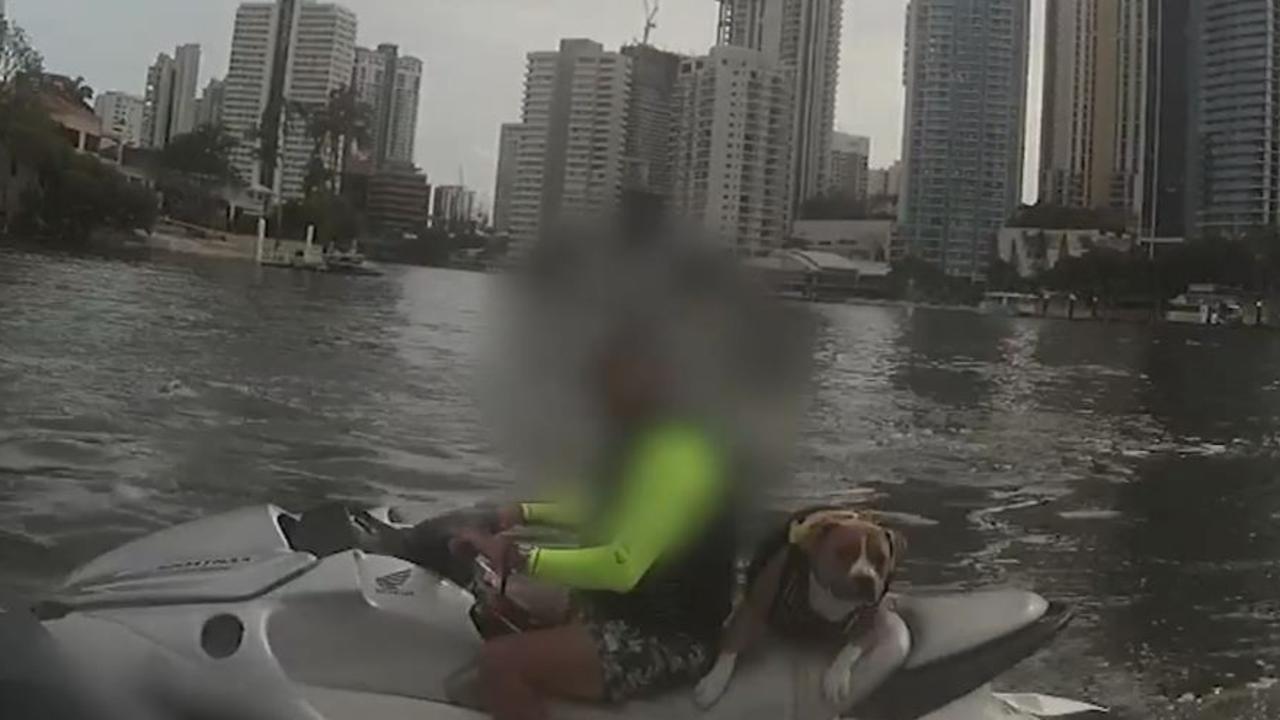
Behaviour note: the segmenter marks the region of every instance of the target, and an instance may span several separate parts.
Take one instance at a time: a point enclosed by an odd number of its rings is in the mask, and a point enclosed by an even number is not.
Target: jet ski
[[[487,634],[521,630],[520,608],[534,614],[502,577],[449,552],[450,529],[483,516],[458,512],[432,518],[426,509],[410,506],[361,511],[330,505],[296,515],[276,506],[250,507],[182,524],[127,543],[77,568],[51,596],[30,606],[9,601],[0,612],[0,705],[41,718],[180,718],[184,720],[383,720],[416,719],[482,720],[473,662]],[[905,632],[880,644],[855,670],[867,690],[856,707],[830,709],[825,715],[872,720],[1022,718],[1087,714],[1101,708],[1041,695],[997,695],[989,682],[1049,642],[1070,619],[1069,609],[1028,592],[1001,590],[966,594],[895,597]],[[745,659],[723,699],[705,711],[694,706],[691,689],[621,706],[557,705],[552,717],[567,720],[814,718],[825,660],[777,642]]]

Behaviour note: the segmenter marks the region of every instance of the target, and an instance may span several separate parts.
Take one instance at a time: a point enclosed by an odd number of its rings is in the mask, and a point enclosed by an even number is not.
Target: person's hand
[[[459,556],[469,553],[480,555],[485,555],[484,549],[488,546],[492,535],[475,528],[461,528],[454,531],[449,541],[449,549],[452,554]]]
[[[516,503],[499,505],[495,513],[499,532],[504,532],[521,525],[525,522],[521,505]]]
[[[491,535],[472,529],[463,529],[456,532],[450,543],[450,549],[455,555],[470,551],[484,557],[499,577],[522,569],[522,557],[517,550],[513,541],[505,535]]]

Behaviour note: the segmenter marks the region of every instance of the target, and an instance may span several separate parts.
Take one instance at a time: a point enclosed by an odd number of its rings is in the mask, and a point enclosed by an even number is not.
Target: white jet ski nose
[[[1110,712],[1107,708],[1064,698],[1032,693],[993,693],[993,697],[1015,711],[1034,718],[1073,717],[1081,718],[1093,715],[1102,715]]]
[[[1038,595],[1019,591],[996,591],[938,597],[895,597],[896,610],[910,629],[911,650],[901,669],[891,677],[865,702],[853,709],[852,716],[864,720],[911,720],[928,716],[932,712],[977,690],[1045,645],[1070,621],[1072,614],[1067,606],[1047,602]]]

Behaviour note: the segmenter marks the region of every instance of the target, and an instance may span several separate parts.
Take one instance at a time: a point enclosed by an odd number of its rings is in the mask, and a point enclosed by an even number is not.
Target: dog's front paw
[[[831,705],[842,706],[849,695],[851,690],[851,667],[838,663],[831,666],[825,671],[822,684],[824,697]]]
[[[854,646],[847,646],[837,657],[824,673],[822,684],[824,697],[832,705],[840,707],[849,701],[853,687],[853,674],[854,668],[862,653],[861,648]]]
[[[696,685],[694,693],[694,701],[699,708],[706,709],[715,704],[725,693],[732,677],[736,663],[736,658],[731,655],[721,655],[711,670]]]

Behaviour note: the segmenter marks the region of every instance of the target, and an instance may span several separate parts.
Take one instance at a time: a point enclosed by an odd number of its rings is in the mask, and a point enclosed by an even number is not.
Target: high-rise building
[[[625,132],[626,171],[624,175],[624,189],[664,197],[669,196],[672,189],[671,155],[669,145],[676,128],[677,110],[675,96],[678,75],[684,57],[647,45],[631,45],[622,48],[621,53],[631,59],[631,85],[628,103]]]
[[[195,124],[197,128],[209,126],[220,127],[223,122],[223,111],[225,100],[225,82],[218,79],[211,79],[205,88],[201,97],[197,100],[196,109],[196,119]]]
[[[286,11],[281,13],[274,2],[260,2],[240,5],[235,16],[228,71],[225,77],[223,116],[224,129],[239,143],[231,152],[232,162],[241,178],[252,186],[275,188],[274,179],[263,183],[258,151],[266,97],[273,82],[272,71],[276,42],[282,32],[286,40],[291,34],[297,18]],[[285,19],[285,26],[276,31],[276,25],[282,13]],[[283,93],[283,77],[280,78],[279,93]],[[283,44],[287,48],[287,39]]]
[[[901,177],[901,161],[895,161],[892,165],[886,168],[872,168],[868,170],[868,183],[867,194],[869,199],[878,198],[892,198],[896,200],[900,193]]]
[[[272,190],[282,199],[302,198],[306,172],[314,144],[306,134],[305,123],[290,121],[288,115],[295,107],[320,107],[328,102],[333,91],[350,85],[355,61],[356,15],[341,5],[295,0],[241,4],[236,14],[224,102],[224,128],[241,143],[231,158],[241,176]],[[328,153],[322,153],[322,161],[327,162]]]
[[[825,194],[831,197],[845,198],[863,202],[868,198],[868,161],[870,153],[870,138],[833,131],[831,141],[826,175],[828,183]]]
[[[720,0],[718,42],[759,50],[777,61],[780,68],[792,73],[794,86],[791,173],[791,211],[795,212],[803,202],[821,194],[828,185],[825,175],[828,164],[830,134],[834,124],[835,94],[839,63],[843,0]]]
[[[175,58],[174,101],[172,113],[173,135],[177,135],[191,132],[195,126],[195,102],[198,89],[201,49],[199,44],[189,44],[176,47]]]
[[[401,162],[413,162],[414,158],[422,79],[424,68],[421,60],[411,56],[401,56],[397,63],[397,83],[393,95],[392,130],[387,155],[389,160]]]
[[[365,209],[370,223],[384,232],[411,232],[421,229],[427,222],[431,191],[425,174],[410,164],[387,163],[368,176]]]
[[[145,90],[143,141],[146,147],[161,148],[166,146],[171,135],[171,120],[174,76],[174,61],[169,55],[162,53],[157,58],[156,62],[148,68]]]
[[[507,227],[516,242],[531,242],[563,222],[608,218],[617,210],[621,196],[626,135],[624,131],[632,72],[630,58],[620,53],[606,52],[601,44],[585,39],[562,39],[558,51],[535,52],[528,54],[522,114],[521,140],[517,145],[515,178],[510,195]]]
[[[1118,123],[1116,103],[1120,70],[1116,62],[1122,0],[1048,0],[1046,7],[1044,80],[1039,177],[1040,202],[1059,206],[1099,208],[1111,205]]]
[[[987,273],[996,233],[1020,202],[1027,81],[1029,0],[910,0],[908,7],[905,67],[906,98],[903,140],[903,188],[899,203],[898,252],[920,257],[953,276],[982,280]]]
[[[1196,190],[1201,170],[1197,116],[1201,22],[1195,19],[1203,4],[1197,0],[1119,0],[1114,6],[1119,15],[1115,64],[1117,71],[1115,150],[1111,192],[1112,206],[1126,211],[1131,230],[1143,236],[1182,237],[1195,230],[1200,200]],[[1220,106],[1213,113],[1221,120]]]
[[[1040,169],[1040,202],[1065,206],[1123,210],[1130,230],[1144,236],[1185,236],[1196,205],[1190,192],[1199,164],[1187,160],[1197,156],[1192,125],[1197,39],[1191,16],[1193,0],[1050,0],[1046,8],[1046,50]]]
[[[375,50],[357,47],[353,78],[353,86],[360,101],[373,108],[374,122],[371,155],[376,164],[393,163],[413,163],[423,65],[417,57],[400,55],[398,47],[392,44],[382,44]]]
[[[1147,92],[1150,69],[1150,35],[1146,0],[1118,0],[1119,23],[1116,50],[1116,127],[1114,136],[1113,165],[1110,198],[1112,207],[1123,208],[1135,228],[1144,202],[1143,194],[1147,184],[1144,180],[1147,150],[1148,111],[1151,106]]]
[[[744,249],[780,245],[787,236],[791,210],[790,174],[793,87],[790,72],[779,68],[776,60],[768,54],[742,47],[722,45],[713,48],[708,56],[685,59],[680,67],[677,91],[680,111],[678,136],[675,142],[673,211],[706,232]]]
[[[493,224],[496,231],[504,233],[510,231],[511,209],[517,176],[520,147],[526,128],[522,123],[506,123],[501,126],[493,208]]]
[[[104,135],[121,140],[126,146],[141,147],[143,138],[143,121],[145,102],[143,98],[118,91],[106,91],[96,97],[94,107],[95,113],[102,121]]]
[[[1235,237],[1253,228],[1280,226],[1280,125],[1276,121],[1280,100],[1280,6],[1267,0],[1204,0],[1165,9],[1166,14],[1198,12],[1190,24],[1199,28],[1197,35],[1198,65],[1189,73],[1195,80],[1193,113],[1198,147],[1193,150],[1199,210],[1197,221],[1199,233],[1207,237]],[[1176,48],[1158,55],[1164,60],[1157,72],[1170,73],[1170,64],[1179,61]],[[1162,176],[1169,171],[1162,157]],[[1166,36],[1162,44],[1167,48],[1171,38]],[[1162,207],[1167,200],[1161,195],[1159,202]]]
[[[177,46],[174,57],[162,52],[154,64],[148,69],[143,124],[143,142],[147,147],[164,148],[172,137],[190,132],[195,128],[196,110],[196,92],[199,74],[200,46],[196,44]]]
[[[456,227],[468,223],[475,219],[475,192],[461,185],[441,185],[434,188],[431,212],[432,221],[435,226]]]

